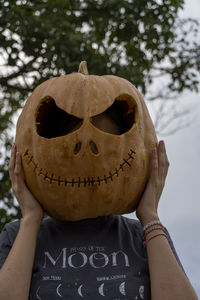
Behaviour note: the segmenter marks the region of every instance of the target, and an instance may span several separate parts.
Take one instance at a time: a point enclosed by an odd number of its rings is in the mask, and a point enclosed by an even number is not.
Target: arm
[[[24,182],[24,176],[22,167],[20,154],[16,152],[15,144],[12,149],[11,157],[9,167],[9,171],[12,183],[12,188],[21,208],[23,218],[22,218],[19,231],[11,250],[3,266],[0,270],[0,296],[1,300],[12,300],[17,299],[24,300],[28,300],[32,271],[38,231],[43,217],[43,211],[38,202],[33,197],[27,188]]]
[[[198,300],[197,296],[192,286],[177,261],[165,236],[160,235],[150,240],[147,244],[147,251],[150,275],[151,293],[152,300],[189,300]],[[153,150],[151,162],[151,170],[150,177],[137,209],[136,213],[143,226],[152,221],[159,220],[157,210],[159,201],[165,182],[169,165],[165,149],[164,142],[161,141],[156,149]],[[148,239],[158,234],[163,233],[161,230],[156,230],[156,234],[154,231],[148,234]]]

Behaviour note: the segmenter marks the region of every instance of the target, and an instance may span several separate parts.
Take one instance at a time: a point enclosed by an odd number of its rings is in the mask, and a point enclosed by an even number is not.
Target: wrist
[[[23,217],[21,221],[21,224],[25,226],[31,226],[33,228],[39,229],[40,227],[40,225],[42,221],[42,217],[29,215],[27,215]]]
[[[153,214],[151,214],[143,216],[142,215],[139,219],[143,227],[149,223],[153,221],[160,221],[160,220],[157,213]]]

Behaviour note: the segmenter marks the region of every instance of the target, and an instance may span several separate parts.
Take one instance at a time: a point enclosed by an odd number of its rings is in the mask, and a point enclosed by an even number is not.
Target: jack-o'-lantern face
[[[50,79],[36,88],[26,103],[17,123],[16,143],[18,151],[22,153],[22,158],[26,181],[30,190],[42,205],[46,212],[53,217],[64,220],[77,220],[111,214],[120,214],[134,211],[148,177],[149,161],[150,152],[157,143],[155,131],[143,99],[137,89],[127,80],[114,76],[107,75],[103,76],[87,75],[80,73],[75,73]]]

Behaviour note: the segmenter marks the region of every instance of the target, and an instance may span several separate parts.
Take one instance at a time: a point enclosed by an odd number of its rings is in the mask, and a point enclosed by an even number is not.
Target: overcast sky
[[[170,232],[174,242],[175,246],[186,272],[197,292],[200,300],[200,236],[199,232],[200,224],[200,177],[199,173],[200,169],[200,93],[198,94],[189,94],[184,97],[184,102],[192,106],[194,119],[190,126],[172,136],[166,137],[166,144],[170,162],[171,162],[167,183],[163,196],[160,208],[160,216]],[[200,0],[186,0],[184,10],[181,15],[200,19]]]
[[[180,99],[184,105],[191,107],[194,119],[188,127],[164,139],[166,144],[167,151],[170,162],[170,167],[166,184],[160,203],[159,210],[160,219],[167,228],[171,236],[178,254],[186,273],[194,287],[200,299],[200,235],[199,231],[200,225],[200,177],[199,173],[200,169],[200,94],[193,94],[189,93]],[[200,0],[186,0],[184,10],[180,16],[198,18],[200,21]]]

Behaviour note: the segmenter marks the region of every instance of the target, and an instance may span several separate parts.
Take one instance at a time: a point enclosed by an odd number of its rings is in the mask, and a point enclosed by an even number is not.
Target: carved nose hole
[[[94,154],[98,154],[99,153],[98,149],[96,145],[93,141],[90,141],[89,143],[91,150]]]
[[[75,155],[80,151],[81,147],[81,142],[80,142],[76,143],[76,144],[74,148],[74,153]]]

